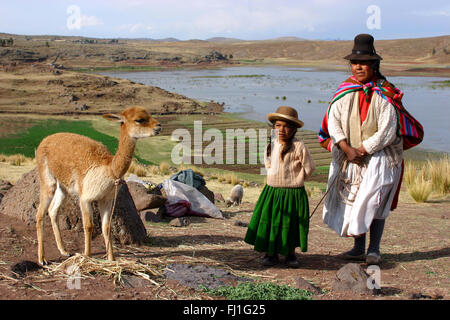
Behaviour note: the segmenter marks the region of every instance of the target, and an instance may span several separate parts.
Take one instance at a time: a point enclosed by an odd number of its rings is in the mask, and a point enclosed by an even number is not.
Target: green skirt
[[[286,255],[293,251],[295,248],[300,247],[302,252],[307,252],[307,239],[309,228],[309,207],[307,194],[304,187],[292,188],[278,188],[265,185],[256,204],[244,241],[249,244],[254,245],[254,250],[261,252],[265,252],[270,255],[279,254]]]

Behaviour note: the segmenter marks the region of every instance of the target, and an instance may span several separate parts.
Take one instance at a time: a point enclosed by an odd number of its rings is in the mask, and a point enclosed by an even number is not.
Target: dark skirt
[[[278,188],[265,185],[256,204],[244,241],[249,244],[254,245],[254,250],[261,252],[265,252],[270,255],[279,254],[286,255],[293,251],[295,248],[300,247],[302,252],[307,252],[307,240],[309,228],[309,207],[307,194],[304,187],[292,188]]]

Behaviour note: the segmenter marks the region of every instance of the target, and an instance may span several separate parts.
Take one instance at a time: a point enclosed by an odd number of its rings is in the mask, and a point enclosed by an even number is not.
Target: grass
[[[311,300],[312,293],[308,291],[294,288],[284,285],[279,285],[269,282],[239,282],[237,286],[223,286],[216,289],[208,289],[204,288],[203,291],[214,296],[222,296],[229,300]]]
[[[115,153],[119,141],[115,138],[97,131],[92,126],[91,122],[87,121],[74,121],[50,119],[52,120],[41,120],[36,122],[32,127],[28,128],[21,132],[11,135],[3,136],[0,143],[0,154],[10,155],[19,154],[33,159],[35,155],[35,150],[43,139],[47,136],[59,132],[68,132],[81,134],[103,143],[107,147],[110,152]]]
[[[416,161],[406,161],[404,176],[404,181],[408,191],[412,198],[417,202],[426,202],[431,194],[432,192],[439,195],[446,195],[450,193],[450,157],[446,156],[438,160]]]
[[[22,154],[7,155],[1,154],[0,155],[0,162],[8,163],[14,166],[20,166],[26,163],[30,163],[34,161],[32,160],[34,159],[26,157]]]

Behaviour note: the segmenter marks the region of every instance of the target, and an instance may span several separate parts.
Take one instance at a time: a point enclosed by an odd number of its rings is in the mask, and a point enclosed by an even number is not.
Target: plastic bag
[[[183,183],[169,179],[163,181],[162,185],[167,197],[166,206],[169,206],[180,201],[188,201],[190,204],[190,210],[189,214],[202,215],[214,218],[223,219],[222,212],[208,199],[200,192],[198,190]]]

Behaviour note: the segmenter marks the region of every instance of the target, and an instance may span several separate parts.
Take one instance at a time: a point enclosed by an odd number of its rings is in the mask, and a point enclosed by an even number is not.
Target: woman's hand
[[[365,148],[361,147],[357,149],[352,147],[344,140],[342,140],[339,144],[340,148],[344,151],[347,157],[348,161],[358,164],[361,164],[363,159],[365,150],[363,151],[359,149],[363,148],[364,149]]]
[[[362,157],[366,156],[368,154],[363,145],[360,146],[360,147],[356,149],[359,155]]]

